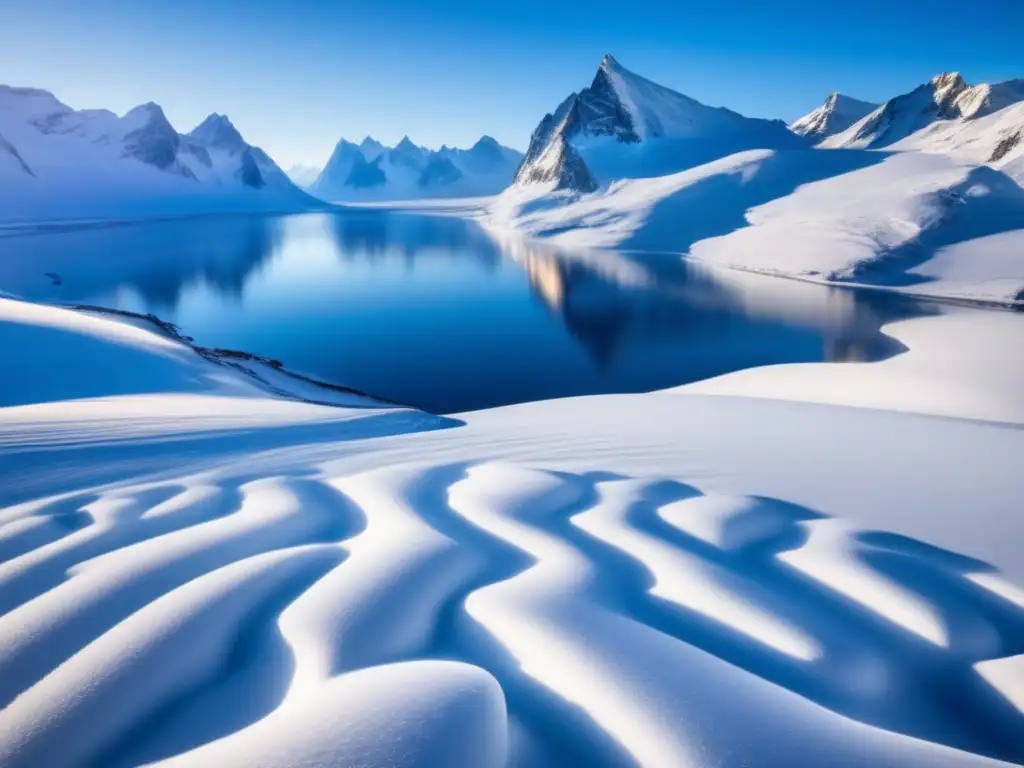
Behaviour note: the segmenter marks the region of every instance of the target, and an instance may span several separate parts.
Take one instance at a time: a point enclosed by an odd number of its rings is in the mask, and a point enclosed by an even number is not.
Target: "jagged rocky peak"
[[[124,145],[125,155],[163,170],[169,169],[175,164],[181,143],[181,137],[167,119],[161,107],[150,102],[131,109],[122,120],[129,128],[124,137]]]
[[[590,85],[565,99],[556,110],[544,116],[531,138],[530,145],[515,179],[519,183],[542,180],[555,181],[564,186],[578,181],[584,187],[594,187],[595,177],[587,165],[593,161],[595,152],[602,154],[603,172],[615,178],[634,173],[644,175],[669,173],[693,166],[692,160],[701,154],[703,162],[743,149],[786,147],[800,142],[781,121],[769,121],[748,118],[724,108],[711,107],[636,74],[627,69],[610,54],[605,54]],[[671,140],[660,146],[673,145],[655,162],[639,167],[637,159],[646,151],[634,145],[662,139]],[[563,168],[549,164],[553,157],[568,165]],[[704,147],[704,151],[693,151],[697,143]]]
[[[540,183],[551,184],[558,190],[569,190],[586,193],[597,189],[599,185],[584,161],[563,132],[556,130],[553,137],[529,164],[524,160],[517,173],[514,182],[518,184]]]
[[[938,116],[947,119],[953,119],[962,116],[957,104],[958,98],[970,87],[958,72],[940,74],[933,78],[928,85],[931,89],[933,94],[933,101],[937,109]]]
[[[200,125],[190,132],[189,137],[205,146],[225,149],[229,151],[244,151],[249,146],[227,116],[222,114],[212,113]]]

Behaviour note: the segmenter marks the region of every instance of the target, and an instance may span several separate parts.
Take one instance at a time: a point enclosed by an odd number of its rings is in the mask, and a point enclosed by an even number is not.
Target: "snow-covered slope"
[[[10,768],[98,765],[545,768],[557,766],[962,767],[1019,765],[1024,753],[1020,691],[1024,565],[1019,558],[1022,430],[1004,424],[886,412],[886,385],[867,409],[710,394],[675,393],[579,398],[482,411],[451,419],[357,403],[328,407],[274,397],[249,376],[200,357],[166,337],[102,317],[0,299],[0,355],[5,361],[0,412],[0,764]],[[904,386],[928,371],[927,363],[985,339],[997,357],[976,356],[952,378],[924,379],[954,393],[943,404],[970,403],[990,390],[993,370],[1007,376],[1004,393],[1021,391],[1020,367],[988,367],[1018,340],[1008,321],[995,333],[911,335]],[[882,367],[848,365],[826,367],[836,375]],[[918,343],[935,347],[916,370]]]
[[[409,200],[422,198],[461,197],[495,194],[508,186],[522,157],[521,153],[500,145],[491,137],[485,135],[471,149],[443,148],[435,151],[415,145],[407,136],[395,147],[389,149],[368,136],[359,146],[342,138],[320,175],[309,187],[311,192],[326,200],[355,201]]]
[[[298,189],[262,150],[247,143],[224,115],[212,115],[189,134],[178,134],[157,104],[144,104],[119,117],[108,110],[73,110],[46,91],[0,86],[0,220],[25,221],[91,217],[116,217],[212,210],[258,210],[297,209],[318,204],[315,200]]]
[[[667,111],[663,89],[641,87],[612,60],[605,61],[593,88],[574,96],[540,124],[515,185],[493,201],[483,219],[494,232],[548,238],[570,248],[622,248],[687,254],[714,264],[826,282],[856,282],[904,292],[1020,305],[1024,300],[1024,175],[1024,80],[970,87],[957,75],[940,75],[910,93],[892,99],[837,134],[842,122],[871,106],[836,96],[791,128],[804,135],[801,149],[760,149],[734,153],[677,172],[645,174],[640,158],[667,157],[676,146],[651,126],[675,126],[675,131],[696,136],[704,125],[721,126],[745,119],[728,113],[716,124],[716,112],[679,97]],[[634,177],[601,184],[599,169],[609,146],[618,148],[618,159],[630,158]],[[722,146],[722,135],[713,131],[705,140],[694,138],[689,143],[709,151]],[[812,149],[805,142],[825,137]],[[685,107],[693,120],[681,119]]]
[[[834,91],[826,100],[824,104],[790,124],[790,130],[797,134],[817,142],[833,135],[844,131],[870,113],[877,109],[879,105],[855,99]]]
[[[552,193],[538,199],[527,186],[511,189],[491,204],[484,221],[496,232],[546,238],[566,248],[611,248],[687,254],[717,266],[740,268],[813,280],[868,283],[907,292],[1009,303],[1024,301],[1024,190],[999,170],[935,154],[912,151],[890,154],[874,151],[805,149],[794,151],[751,150],[666,177],[618,181],[594,194]]]
[[[588,192],[613,179],[657,176],[677,171],[738,151],[753,148],[797,147],[803,143],[781,122],[748,118],[724,108],[712,108],[628,71],[610,55],[603,57],[591,86],[569,96],[554,112],[544,116],[533,135],[529,147],[515,178],[518,185],[541,183],[551,188]]]

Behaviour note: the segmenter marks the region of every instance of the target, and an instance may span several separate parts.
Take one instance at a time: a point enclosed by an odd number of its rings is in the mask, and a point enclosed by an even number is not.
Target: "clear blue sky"
[[[709,104],[726,106],[752,116],[793,118],[815,107],[832,89],[870,100],[884,100],[946,70],[960,70],[971,83],[1024,77],[1024,0],[859,0],[834,4],[825,0],[708,0],[694,5],[681,0],[382,0],[372,2],[297,0],[0,0],[0,82],[48,88],[73,107],[107,107],[119,113],[147,100],[160,103],[179,130],[189,130],[211,111],[227,113],[250,142],[261,145],[286,167],[294,163],[322,164],[341,135],[356,140],[368,134],[391,144],[407,133],[419,144],[468,146],[484,133],[522,150],[539,118],[572,91],[588,85],[603,53],[612,52],[625,67]]]

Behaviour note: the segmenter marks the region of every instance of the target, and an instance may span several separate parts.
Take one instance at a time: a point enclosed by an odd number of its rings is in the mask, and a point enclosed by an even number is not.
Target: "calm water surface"
[[[176,324],[199,344],[244,350],[283,361],[291,370],[440,413],[569,395],[645,391],[681,384],[747,367],[784,362],[875,359],[894,352],[894,344],[878,331],[883,322],[926,311],[924,304],[880,294],[832,289],[778,279],[708,271],[669,255],[645,256],[615,253],[566,253],[535,246],[496,242],[475,224],[451,217],[370,211],[277,217],[216,217],[0,237],[0,289],[34,300],[80,302],[153,313]]]

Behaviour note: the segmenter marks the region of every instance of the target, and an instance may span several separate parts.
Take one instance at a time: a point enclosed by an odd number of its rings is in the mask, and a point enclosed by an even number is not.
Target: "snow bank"
[[[746,370],[680,387],[679,392],[776,398],[795,401],[835,404],[1019,424],[1024,424],[1024,373],[1015,355],[1008,353],[1006,343],[1021,333],[1022,319],[1016,314],[964,308],[933,316],[902,320],[885,326],[883,330],[910,350],[879,362],[836,364],[784,364]]]

